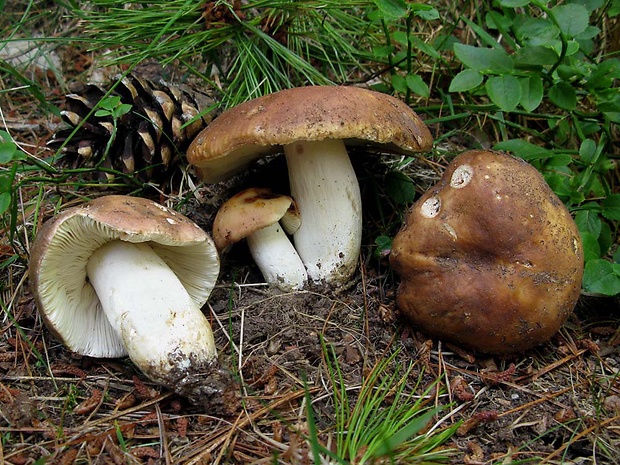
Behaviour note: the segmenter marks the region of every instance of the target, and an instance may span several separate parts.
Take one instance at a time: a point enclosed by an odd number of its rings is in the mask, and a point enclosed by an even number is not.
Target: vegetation
[[[539,463],[568,459],[570,447],[588,440],[599,456],[616,464],[620,445],[609,426],[618,421],[618,407],[609,400],[618,395],[617,361],[599,358],[594,342],[567,332],[560,333],[556,360],[545,352],[517,362],[522,390],[505,360],[493,365],[493,375],[473,376],[472,361],[447,363],[442,345],[432,352],[423,345],[392,352],[393,340],[372,346],[368,308],[383,310],[393,293],[382,261],[408,207],[455,153],[472,148],[492,148],[511,152],[534,165],[573,214],[581,232],[586,254],[583,295],[617,301],[620,291],[620,167],[620,88],[620,0],[499,0],[417,3],[401,0],[292,1],[278,0],[200,2],[185,0],[132,3],[110,0],[0,1],[0,222],[0,299],[6,335],[0,343],[0,355],[15,354],[10,363],[23,365],[32,392],[38,378],[44,404],[27,426],[41,436],[41,443],[24,454],[31,458],[43,453],[70,464],[72,446],[88,448],[98,441],[99,450],[137,453],[149,439],[181,464],[252,456],[256,463],[284,463],[300,457],[313,463],[406,463],[448,463],[455,455],[450,438],[467,435],[488,418],[501,420],[504,414],[440,418],[444,408],[458,410],[452,400],[471,407],[477,400],[452,380],[461,372],[482,395],[499,385],[514,395],[531,396],[520,406],[506,408],[505,417],[525,414],[544,400],[554,406],[563,405],[563,396],[583,389],[595,408],[591,416],[558,418],[554,429],[538,431],[521,448],[488,458],[485,463],[508,463],[512,458]],[[61,381],[50,353],[47,343],[25,288],[29,246],[41,221],[63,206],[116,188],[135,195],[156,195],[180,209],[190,209],[198,190],[186,173],[170,195],[159,186],[104,167],[102,159],[89,168],[62,165],[63,152],[44,149],[62,109],[62,97],[77,82],[85,83],[96,70],[114,70],[107,77],[129,74],[155,59],[164,79],[213,91],[220,109],[284,88],[312,84],[365,85],[403,98],[423,116],[435,135],[436,147],[425,159],[392,159],[375,193],[382,218],[366,251],[377,269],[364,276],[359,306],[338,298],[328,303],[322,331],[327,331],[333,308],[361,309],[357,325],[368,352],[359,373],[342,371],[348,342],[336,341],[337,350],[321,338],[320,354],[298,370],[316,370],[315,386],[300,383],[296,370],[274,363],[295,386],[274,398],[268,369],[250,381],[247,415],[213,430],[212,418],[193,419],[196,435],[185,437],[187,448],[168,446],[164,437],[153,436],[135,413],[169,399],[167,394],[148,395],[143,382],[121,374],[110,384],[110,369]],[[15,376],[17,387],[0,390],[0,413],[9,426],[1,430],[0,451],[25,440],[27,428],[14,427],[16,406],[26,375]],[[231,293],[228,307],[230,347],[240,368],[254,359],[242,353],[244,307]],[[121,130],[117,123],[133,106],[109,94],[91,111],[114,122],[105,155]],[[183,438],[182,416],[170,403],[167,420]],[[126,410],[116,404],[132,388],[143,395]],[[617,346],[619,338],[611,325],[595,323],[604,329],[609,349]],[[281,407],[304,400],[303,422]],[[276,442],[278,422],[296,426]],[[236,448],[234,440],[251,431],[253,439]],[[234,272],[230,289],[247,292]],[[157,406],[155,424],[164,429],[163,412]],[[366,291],[377,287],[377,301],[369,304]],[[540,380],[561,369],[568,370],[564,377]],[[478,451],[468,444],[466,452],[474,464]],[[89,420],[100,408],[110,419]],[[88,432],[104,425],[113,436]],[[97,434],[117,438],[106,447]],[[45,123],[28,126],[25,114]],[[519,416],[511,427],[524,429]],[[268,394],[254,397],[256,386]],[[268,457],[275,446],[280,457]],[[416,337],[403,333],[403,342]],[[325,397],[312,397],[321,388]]]

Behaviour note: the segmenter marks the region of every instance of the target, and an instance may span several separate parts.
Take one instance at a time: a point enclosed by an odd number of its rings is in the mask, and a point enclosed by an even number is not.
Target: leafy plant
[[[12,140],[10,134],[5,131],[0,131],[0,215],[4,214],[10,206],[15,178],[17,172],[18,166],[16,162],[25,158],[23,153]]]
[[[374,59],[379,62],[387,60],[389,67],[390,82],[393,89],[404,96],[408,102],[412,93],[422,97],[430,97],[430,90],[428,84],[414,68],[415,54],[419,52],[433,60],[441,60],[441,54],[433,47],[422,40],[413,31],[413,20],[433,21],[439,19],[439,13],[436,8],[429,4],[406,2],[402,0],[375,0],[376,10],[369,15],[370,19],[380,24],[385,33],[386,45],[374,49]]]
[[[522,139],[509,139],[495,145],[496,149],[509,151],[527,160],[539,169],[555,192],[574,212],[585,246],[586,270],[583,283],[584,291],[608,295],[620,294],[620,275],[615,257],[612,264],[608,259],[620,218],[620,194],[614,192],[608,179],[613,166],[610,140],[620,119],[620,93],[614,84],[620,76],[620,59],[594,55],[595,39],[601,31],[591,23],[597,11],[604,7],[603,1],[560,3],[537,0],[500,0],[499,9],[488,11],[485,18],[487,29],[496,32],[502,42],[469,20],[468,25],[476,32],[481,45],[454,44],[454,52],[465,68],[451,80],[450,92],[467,92],[479,98],[486,96],[500,112],[514,112],[523,119],[545,121],[547,125],[533,134],[520,124],[522,129],[544,142],[533,144]]]

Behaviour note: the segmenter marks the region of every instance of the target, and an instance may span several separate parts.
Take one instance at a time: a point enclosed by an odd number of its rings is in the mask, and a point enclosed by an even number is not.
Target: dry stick
[[[498,418],[499,417],[505,416],[519,411],[524,409],[528,409],[536,405],[544,402],[549,401],[554,398],[572,390],[576,387],[587,383],[587,381],[583,381],[576,385],[572,385],[568,387],[555,392],[550,395],[542,396],[537,399],[498,414]],[[560,407],[563,405],[556,405]]]
[[[530,380],[533,381],[564,364],[580,356],[589,350],[587,349],[582,349],[577,352],[573,354],[569,355],[550,364],[539,370],[531,376]],[[525,376],[516,380],[520,381],[528,378]]]
[[[544,460],[546,462],[552,458],[556,457],[572,444],[583,437],[587,435],[596,429],[601,428],[611,423],[616,420],[620,420],[620,414],[613,417],[608,419],[607,419],[588,428],[582,431],[572,438],[572,442],[563,444],[562,446],[547,456]]]
[[[271,404],[266,406],[250,415],[246,416],[246,418],[241,421],[241,414],[236,422],[227,429],[223,429],[215,434],[215,439],[213,443],[206,446],[203,450],[199,452],[189,461],[185,462],[186,465],[194,465],[200,461],[204,457],[209,454],[219,446],[227,441],[232,431],[243,428],[263,415],[270,412],[280,405],[289,402],[305,395],[305,390],[301,390],[290,394],[275,401]],[[312,393],[318,391],[318,388],[313,388],[309,390]]]
[[[159,404],[155,404],[158,426],[161,444],[161,451],[160,456],[164,455],[166,465],[171,465],[172,461],[169,450],[166,430],[164,420]]]

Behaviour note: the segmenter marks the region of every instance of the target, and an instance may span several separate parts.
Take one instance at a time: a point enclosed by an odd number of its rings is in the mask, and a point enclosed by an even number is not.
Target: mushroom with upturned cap
[[[307,280],[307,275],[304,265],[286,233],[291,234],[299,228],[300,224],[299,216],[294,200],[287,196],[274,194],[269,188],[249,188],[233,196],[222,205],[216,215],[213,225],[213,237],[218,250],[223,251],[242,239],[246,239],[251,254],[267,282],[285,291],[301,289]]]
[[[523,160],[502,153],[486,151],[469,151],[458,156],[451,162],[439,182],[425,193],[410,209],[404,225],[394,239],[389,262],[402,278],[397,294],[397,306],[412,323],[423,331],[440,338],[484,353],[497,354],[510,354],[524,351],[550,339],[570,315],[579,297],[583,270],[583,252],[579,232],[569,212],[536,169]]]
[[[29,273],[38,309],[51,332],[73,352],[93,357],[120,357],[128,355],[146,376],[197,403],[217,395],[228,381],[228,375],[220,369],[211,326],[200,309],[209,297],[219,273],[219,257],[211,238],[197,225],[179,213],[146,199],[111,194],[68,209],[49,220],[39,230],[31,251]]]
[[[337,286],[346,283],[355,270],[361,245],[362,209],[359,185],[345,145],[374,145],[386,152],[409,154],[430,149],[433,140],[427,127],[414,111],[400,100],[385,94],[355,87],[321,86],[310,86],[279,91],[241,104],[222,113],[192,141],[187,152],[188,162],[197,168],[197,173],[205,182],[214,183],[238,173],[258,158],[283,150],[286,155],[291,195],[297,203],[302,220],[301,226],[294,236],[295,247],[307,269],[309,278],[315,282],[325,282]]]

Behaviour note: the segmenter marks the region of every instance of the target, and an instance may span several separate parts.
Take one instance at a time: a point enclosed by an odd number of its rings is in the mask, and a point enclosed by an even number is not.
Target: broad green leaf
[[[389,20],[395,20],[405,18],[408,14],[409,10],[407,4],[404,0],[374,0],[375,5],[377,6],[384,19]]]
[[[511,75],[491,76],[487,81],[485,87],[490,98],[502,111],[510,111],[514,110],[521,100],[522,90],[518,79]]]
[[[570,111],[574,110],[577,106],[576,91],[571,85],[563,81],[561,81],[554,85],[549,89],[548,96],[551,101],[560,108]]]
[[[585,261],[597,259],[601,257],[601,248],[599,243],[598,238],[591,233],[587,232],[580,232],[581,237],[584,256]]]
[[[545,66],[552,66],[557,62],[559,57],[555,51],[547,47],[541,46],[525,46],[518,49],[514,56],[515,64],[516,67]]]
[[[583,288],[588,292],[610,296],[620,294],[620,278],[611,262],[601,259],[587,261],[584,269],[583,282]]]
[[[542,45],[558,37],[561,31],[548,19],[540,18],[533,18],[525,16],[523,20],[518,24],[516,26],[516,37],[523,41],[527,41],[534,38],[538,44]]]
[[[521,158],[527,161],[531,161],[541,159],[547,159],[554,156],[554,152],[521,139],[509,139],[494,145],[494,149],[511,152],[516,156]]]
[[[500,0],[500,4],[502,7],[515,8],[522,7],[528,5],[530,2],[530,0]]]
[[[404,77],[400,75],[396,74],[391,77],[391,82],[394,89],[396,91],[399,93],[403,93],[403,94],[407,92],[407,85]]]
[[[603,222],[602,225],[601,232],[599,236],[598,241],[600,248],[600,256],[605,256],[605,255],[613,244],[616,236],[612,233],[611,228],[607,222]]]
[[[438,10],[432,6],[418,3],[410,3],[410,7],[414,13],[414,15],[424,20],[429,21],[435,20],[440,18]]]
[[[620,221],[620,194],[609,194],[602,202],[602,214],[606,219],[614,221]]]
[[[585,139],[581,144],[579,150],[580,159],[586,163],[593,163],[596,161],[597,149],[596,143],[591,139]]]
[[[391,250],[392,246],[392,238],[384,235],[376,237],[375,242],[376,248],[374,254],[377,259],[381,259],[387,256]]]
[[[602,224],[601,220],[598,214],[590,210],[579,210],[575,215],[575,221],[580,232],[583,233],[589,233],[598,239],[602,228],[601,224]]]
[[[469,68],[485,73],[490,73],[503,74],[512,71],[514,67],[513,59],[503,50],[492,48],[485,48],[456,43],[454,46],[454,52],[458,59]]]
[[[415,197],[415,187],[413,181],[405,174],[399,171],[391,171],[386,176],[385,181],[385,185],[388,196],[395,202],[398,204],[404,204],[411,203]]]
[[[413,46],[418,50],[432,58],[438,59],[442,58],[439,52],[429,44],[420,39],[417,35],[410,35],[410,39]]]
[[[430,97],[430,90],[428,86],[420,76],[416,74],[408,74],[405,78],[406,84],[409,89],[414,93],[420,96],[425,97]]]
[[[5,142],[0,142],[0,164],[5,164],[13,160],[14,156],[17,152],[17,148],[15,144],[11,141]]]
[[[584,6],[576,3],[570,3],[563,5],[557,6],[551,9],[551,13],[557,22],[561,30],[568,38],[572,38],[586,30],[589,24],[589,14]]]
[[[449,92],[463,92],[471,90],[477,87],[481,84],[483,80],[483,76],[480,72],[473,69],[465,69],[458,73],[453,79],[450,84],[449,88]]]
[[[534,75],[527,78],[523,78],[519,79],[521,87],[521,98],[519,103],[526,111],[531,112],[535,110],[540,104],[543,98],[543,83],[542,78],[538,75]]]

